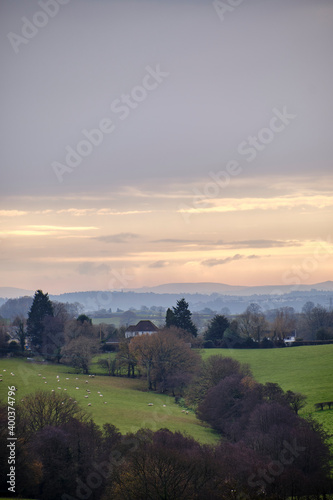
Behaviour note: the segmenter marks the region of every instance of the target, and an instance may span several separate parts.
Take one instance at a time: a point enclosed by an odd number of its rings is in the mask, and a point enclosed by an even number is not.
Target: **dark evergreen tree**
[[[208,328],[205,334],[205,340],[210,340],[214,341],[222,339],[225,331],[230,325],[229,321],[228,320],[224,315],[215,315],[214,317],[209,324]]]
[[[48,293],[44,294],[41,290],[37,290],[35,293],[32,305],[28,314],[27,327],[27,335],[31,342],[32,346],[39,350],[42,348],[43,342],[43,337],[45,332],[45,328],[44,319],[48,316],[54,316],[53,307],[51,302],[48,296]]]
[[[173,312],[169,307],[166,312],[166,326],[167,328],[171,328],[172,326],[176,326],[176,320],[175,316]]]
[[[83,324],[84,322],[88,322],[88,323],[92,324],[92,319],[87,316],[88,315],[82,314],[77,317],[77,321]]]
[[[191,319],[191,314],[188,303],[183,298],[177,301],[177,306],[173,308],[173,312],[169,309],[167,310],[166,319],[166,327],[175,326],[189,332],[194,336],[197,336],[197,329]]]

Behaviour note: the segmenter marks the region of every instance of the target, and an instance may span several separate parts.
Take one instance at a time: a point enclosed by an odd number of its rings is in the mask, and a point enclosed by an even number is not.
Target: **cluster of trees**
[[[186,391],[185,398],[187,404],[195,407],[197,415],[201,420],[208,423],[228,442],[241,449],[250,456],[256,465],[256,470],[248,479],[248,485],[257,488],[258,498],[297,498],[305,496],[324,494],[330,491],[330,448],[328,442],[328,436],[314,420],[300,418],[298,412],[305,404],[305,396],[291,391],[284,392],[278,384],[272,383],[260,384],[254,380],[248,366],[241,364],[234,359],[220,356],[211,356],[203,363],[201,368]]]
[[[313,302],[307,302],[303,308],[302,313],[297,314],[292,307],[284,307],[277,309],[268,311],[264,313],[259,305],[254,303],[249,305],[243,314],[236,316],[231,319],[224,315],[217,314],[209,323],[204,335],[206,342],[205,347],[211,347],[215,346],[220,347],[270,347],[282,345],[285,338],[295,335],[295,332],[299,332],[298,337],[310,340],[333,340],[333,312],[326,309],[319,305],[315,306]]]
[[[192,314],[185,299],[180,299],[175,307],[167,309],[165,317],[165,328],[170,329],[177,329],[187,333],[188,342],[198,345],[202,342],[204,347],[245,348],[284,346],[284,339],[296,333],[299,340],[317,340],[324,341],[333,340],[333,312],[311,302],[307,302],[300,313],[296,313],[292,307],[284,307],[264,312],[258,304],[253,303],[249,305],[243,314],[231,317],[226,314],[217,314],[210,320],[202,334],[198,337],[197,316]],[[85,314],[79,314],[81,305],[51,302],[47,294],[38,289],[33,299],[26,298],[26,308],[30,304],[26,319],[21,315],[13,318],[9,328],[16,333],[17,343],[8,334],[8,321],[0,320],[0,354],[24,352],[26,338],[33,352],[53,360],[69,362],[86,372],[92,356],[101,346],[100,341],[112,340],[123,341],[125,327],[116,328],[112,325],[92,325],[91,321]],[[112,374],[121,373],[126,365],[126,358],[130,358],[127,346],[121,346],[122,356],[118,356],[117,361],[109,364],[108,369]],[[127,323],[131,321],[131,316],[137,318],[132,311],[127,311],[123,319]],[[14,298],[9,312],[12,316],[16,310]],[[134,373],[133,363],[130,363],[132,376]]]
[[[30,355],[40,355],[50,361],[67,363],[87,374],[89,365],[94,354],[100,350],[101,342],[107,338],[113,338],[124,337],[124,328],[117,329],[112,325],[93,325],[91,319],[84,314],[77,315],[77,308],[70,304],[51,302],[47,294],[38,289],[35,294],[29,310],[27,319],[16,317],[12,322],[10,327],[3,321],[0,325],[0,348],[3,355],[11,352],[17,355],[26,351]],[[20,342],[11,341],[7,332],[9,327],[15,333]]]

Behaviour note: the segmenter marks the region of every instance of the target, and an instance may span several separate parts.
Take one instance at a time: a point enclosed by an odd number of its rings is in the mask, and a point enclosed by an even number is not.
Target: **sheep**
[[[105,402],[104,400],[104,404],[107,404],[106,400]]]
[[[76,387],[77,391],[79,388],[80,387]]]
[[[68,376],[67,378],[66,376],[66,380],[69,380]]]
[[[103,397],[103,395],[101,394],[98,396]]]
[[[91,403],[88,403],[88,406],[91,406]]]
[[[59,391],[60,389],[61,391],[61,387],[57,387]]]
[[[163,406],[164,407],[166,407],[165,403]]]
[[[88,398],[88,395],[83,396],[86,398]]]
[[[185,410],[181,410],[182,413],[185,413]]]
[[[153,403],[148,403],[148,406],[153,406]]]

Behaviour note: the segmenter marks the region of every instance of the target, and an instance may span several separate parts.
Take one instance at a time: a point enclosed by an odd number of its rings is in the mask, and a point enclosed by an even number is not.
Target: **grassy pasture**
[[[232,357],[243,363],[248,363],[251,368],[254,378],[261,383],[272,382],[278,383],[285,391],[290,390],[301,393],[307,396],[307,404],[300,412],[300,417],[310,415],[322,423],[327,431],[333,434],[333,409],[315,410],[314,404],[320,402],[333,401],[333,345],[321,345],[317,346],[306,346],[277,349],[240,350],[232,349],[207,349],[202,352],[204,358],[214,354]]]
[[[216,434],[208,427],[203,426],[193,413],[186,414],[182,412],[180,407],[174,403],[174,399],[166,395],[149,393],[145,390],[146,384],[144,380],[96,375],[94,378],[87,375],[76,374],[74,370],[64,365],[38,364],[29,362],[18,358],[0,360],[0,372],[3,380],[0,384],[0,401],[6,401],[8,386],[17,386],[16,401],[19,405],[26,395],[38,390],[53,391],[67,394],[74,398],[87,412],[99,426],[107,422],[116,426],[123,433],[136,431],[140,428],[145,427],[155,430],[162,428],[168,428],[173,431],[186,432],[202,443],[214,443],[217,439]],[[147,404],[153,402],[153,407]]]
[[[18,358],[0,360],[0,374],[3,380],[0,384],[0,399],[5,402],[8,385],[15,385],[18,389],[17,394],[17,404],[26,394],[40,390],[65,392],[75,399],[91,416],[97,424],[101,425],[106,422],[112,423],[124,433],[146,427],[156,430],[163,427],[188,433],[202,443],[214,443],[217,438],[213,431],[201,425],[193,413],[185,414],[170,396],[146,392],[145,380],[103,376],[103,370],[97,363],[96,357],[90,371],[97,374],[94,378],[80,374],[76,374],[75,370],[63,365],[37,364]],[[309,346],[280,349],[255,350],[209,349],[201,351],[204,358],[214,354],[232,357],[250,365],[255,379],[261,382],[276,382],[285,390],[291,390],[303,393],[307,396],[307,405],[301,412],[301,416],[311,415],[324,425],[325,429],[333,435],[333,410],[315,411],[314,403],[333,400],[333,345]],[[109,357],[108,353],[98,357]],[[147,404],[153,402],[153,407]],[[14,376],[9,375],[13,372]]]

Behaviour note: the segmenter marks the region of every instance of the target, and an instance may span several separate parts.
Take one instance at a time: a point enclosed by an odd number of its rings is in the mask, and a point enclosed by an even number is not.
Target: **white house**
[[[149,320],[142,320],[137,323],[137,325],[132,325],[128,326],[125,332],[125,337],[128,338],[140,335],[146,334],[150,334],[154,333],[158,331],[158,328]]]

